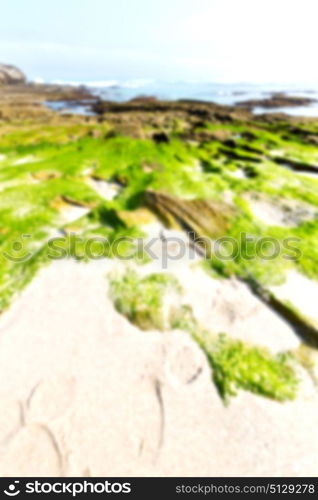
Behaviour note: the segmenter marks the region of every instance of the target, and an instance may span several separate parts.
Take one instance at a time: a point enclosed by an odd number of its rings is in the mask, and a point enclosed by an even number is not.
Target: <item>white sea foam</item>
[[[149,79],[135,79],[133,80],[129,80],[121,83],[120,86],[120,87],[124,88],[128,88],[135,89],[144,87],[155,84],[156,82],[155,80]]]
[[[120,86],[120,83],[116,80],[105,80],[101,81],[97,81],[87,82],[83,85],[89,86],[87,87],[102,88],[107,88],[111,87]]]
[[[135,79],[123,81],[116,80],[111,80],[84,81],[79,82],[73,81],[54,80],[52,83],[54,84],[63,85],[79,86],[83,85],[88,87],[97,88],[108,88],[115,87],[127,89],[136,89],[155,84],[157,81],[150,79]]]
[[[41,77],[37,76],[39,77],[35,77],[32,81],[32,83],[39,84],[44,84],[45,82],[45,80]]]

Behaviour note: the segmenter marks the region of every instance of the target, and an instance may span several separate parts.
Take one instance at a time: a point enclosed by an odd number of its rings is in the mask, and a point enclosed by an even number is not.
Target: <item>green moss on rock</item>
[[[227,402],[231,396],[235,396],[240,388],[245,390],[280,401],[292,400],[296,397],[299,381],[296,375],[291,356],[287,353],[282,353],[274,356],[267,349],[248,345],[239,340],[234,340],[221,333],[216,341],[212,341],[205,337],[199,341],[207,356],[213,371],[212,373],[213,379],[223,399]]]
[[[169,292],[180,294],[181,290],[177,281],[171,274],[156,273],[141,277],[133,270],[128,270],[123,276],[110,275],[110,295],[114,303],[116,309],[135,325],[144,330],[155,329],[162,330],[170,328],[170,318],[171,310],[169,305],[165,306],[165,298]]]

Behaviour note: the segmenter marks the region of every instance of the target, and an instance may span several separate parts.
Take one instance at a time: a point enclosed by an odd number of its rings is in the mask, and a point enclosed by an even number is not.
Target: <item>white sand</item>
[[[292,269],[289,273],[285,282],[281,285],[271,287],[271,291],[282,301],[287,301],[293,305],[298,311],[318,326],[318,306],[317,302],[318,298],[318,282],[310,279],[304,275]]]
[[[298,173],[299,177],[300,175],[307,178],[311,178],[317,180],[318,180],[318,170],[317,173],[311,172],[300,172]]]
[[[33,163],[39,161],[40,161],[40,159],[32,155],[31,155],[21,158],[18,159],[13,162],[12,165],[15,166],[23,165],[29,163]]]
[[[117,196],[121,189],[120,185],[116,183],[93,179],[94,178],[89,178],[88,184],[103,198],[108,201],[112,200]]]
[[[292,403],[280,404],[246,393],[233,400],[229,408],[224,407],[210,379],[210,371],[204,356],[198,347],[186,334],[177,332],[141,332],[115,311],[106,293],[105,273],[117,265],[114,261],[97,261],[86,264],[69,261],[57,261],[41,271],[8,311],[0,317],[0,395],[2,406],[0,417],[0,475],[73,476],[179,475],[184,476],[277,475],[317,475],[318,445],[318,400],[316,390],[306,376],[299,399]],[[228,307],[223,311],[227,322],[236,285],[229,283],[223,291],[198,274],[188,285],[188,293],[197,296],[195,309],[199,312],[199,301],[205,302],[208,325],[213,329],[222,318],[220,303],[228,298]],[[252,307],[248,312],[244,306],[247,290],[237,297],[244,314],[232,321],[252,338],[250,330],[256,326],[246,313],[255,314]],[[267,326],[265,316],[259,316],[257,340],[274,334]],[[277,326],[277,334],[287,339],[287,331]],[[217,302],[211,302],[212,294]]]
[[[266,199],[262,197],[249,197],[247,198],[254,216],[267,225],[286,227],[294,227],[305,221],[313,219],[317,216],[317,210],[312,205],[296,202],[292,200],[277,200],[277,202]]]
[[[300,340],[288,324],[284,321],[255,296],[251,293],[246,285],[233,278],[224,280],[211,278],[200,268],[194,269],[181,269],[174,271],[185,290],[184,301],[192,305],[196,317],[204,327],[216,333],[224,332],[234,337],[259,345],[267,347],[273,352],[279,352],[283,350],[296,349],[300,344]]]
[[[61,224],[66,224],[74,222],[85,215],[90,212],[91,209],[87,207],[78,206],[69,204],[68,206],[65,205],[59,214],[59,217]]]
[[[232,177],[239,179],[246,179],[247,177],[247,176],[243,169],[237,168],[236,170],[232,171],[229,170],[227,173]]]
[[[144,245],[142,248],[144,256],[153,259],[144,269],[140,268],[140,272],[160,272],[164,270],[171,272],[176,268],[187,268],[187,266],[202,260],[202,257],[199,252],[199,248],[191,245],[189,238],[185,232],[178,230],[166,229],[159,221],[142,226],[142,229],[147,235],[144,240]]]

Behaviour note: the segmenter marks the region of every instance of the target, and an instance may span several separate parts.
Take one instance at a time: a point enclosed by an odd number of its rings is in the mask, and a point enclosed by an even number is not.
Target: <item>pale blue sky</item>
[[[317,56],[318,38],[317,22],[318,16],[318,0],[49,0],[1,0],[0,62],[14,63],[24,69],[30,78],[42,77],[49,80],[57,79],[90,81],[118,79],[153,78],[165,80],[186,79],[226,82],[318,82]]]

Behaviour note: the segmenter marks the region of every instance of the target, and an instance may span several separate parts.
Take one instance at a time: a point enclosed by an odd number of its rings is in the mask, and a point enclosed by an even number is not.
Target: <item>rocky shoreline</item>
[[[34,117],[48,116],[48,109],[44,103],[64,103],[67,107],[65,114],[72,114],[71,107],[84,107],[100,118],[106,115],[111,119],[116,115],[136,114],[141,113],[152,113],[154,118],[160,113],[178,116],[191,120],[195,118],[213,121],[240,120],[247,121],[252,119],[254,107],[273,111],[258,118],[267,121],[284,118],[288,121],[293,122],[306,120],[311,121],[316,118],[293,117],[280,113],[273,113],[274,109],[309,106],[317,101],[312,98],[289,95],[283,92],[273,92],[270,97],[236,102],[234,105],[223,105],[206,101],[183,99],[172,101],[162,101],[154,97],[142,96],[123,102],[113,102],[102,99],[93,93],[91,89],[84,86],[79,86],[52,84],[29,83],[21,71],[13,66],[0,65],[0,88],[0,100],[3,119],[19,118],[29,113]],[[28,108],[25,114],[22,109],[18,108]]]
[[[250,104],[231,106],[192,100],[166,101],[142,97],[123,103],[103,101],[84,88],[26,83],[22,81],[0,86],[0,381],[0,395],[6,406],[0,418],[0,473],[6,476],[95,475],[314,475],[318,456],[318,440],[312,432],[318,422],[318,318],[315,303],[318,287],[318,118],[295,118],[281,113],[253,115]],[[60,113],[46,106],[49,101],[91,107],[92,114]],[[226,241],[234,252],[229,258],[219,255],[219,246]],[[141,254],[140,243],[153,251]],[[52,255],[52,238],[59,242]]]
[[[292,96],[287,95],[284,93],[273,93],[270,97],[261,99],[257,99],[244,101],[240,101],[236,103],[237,106],[245,108],[251,110],[256,107],[267,108],[271,109],[289,107],[299,107],[308,106],[317,102],[316,100],[308,97]]]

